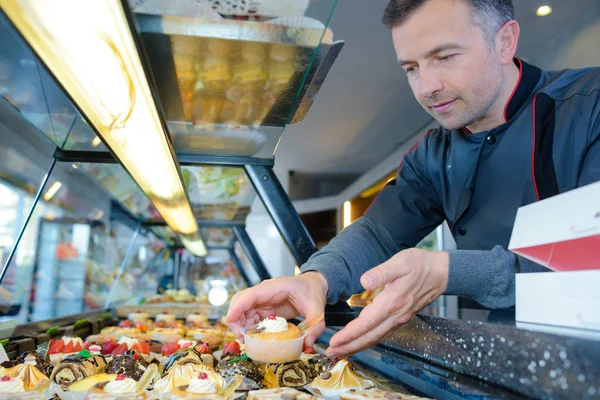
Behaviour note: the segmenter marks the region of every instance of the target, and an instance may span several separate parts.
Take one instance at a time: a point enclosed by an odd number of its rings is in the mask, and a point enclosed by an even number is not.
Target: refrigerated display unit
[[[213,318],[223,314],[233,290],[224,263],[206,263],[211,251],[225,252],[238,270],[237,288],[252,285],[242,259],[247,260],[261,281],[271,277],[245,229],[245,220],[255,196],[260,198],[297,264],[302,265],[317,249],[273,171],[276,146],[286,125],[302,121],[345,42],[334,42],[328,24],[338,1],[319,1],[319,6],[328,10],[325,24],[306,17],[271,20],[252,13],[232,19],[220,6],[199,8],[200,2],[113,1],[92,3],[66,2],[70,12],[49,12],[49,2],[1,0],[0,24],[0,119],[3,137],[21,134],[39,153],[29,156],[32,164],[46,164],[47,172],[34,187],[31,207],[2,266],[0,282],[5,278],[22,241],[35,224],[34,211],[60,194],[65,218],[82,218],[90,226],[127,225],[130,235],[121,253],[110,250],[93,262],[103,264],[109,254],[117,261],[102,293],[108,296],[90,307],[77,306],[32,314],[27,323],[2,325],[3,346],[10,359],[64,335],[88,336],[123,319],[122,307],[159,307],[164,299],[185,298],[190,309],[204,305]],[[413,321],[373,348],[350,358],[356,366],[383,388],[434,398],[592,398],[599,393],[600,347],[595,340],[530,332],[505,325],[416,316]],[[72,240],[89,243],[85,235],[75,237],[73,223],[59,234],[60,220],[42,220],[34,289],[57,270],[56,244]],[[325,318],[327,327],[316,347],[324,349],[332,335],[361,311],[344,303],[327,307]],[[143,258],[135,248],[139,234],[154,237],[161,244]],[[202,292],[224,285],[226,294],[211,303]],[[223,269],[223,276],[204,276],[198,263]],[[83,265],[70,267],[68,276],[81,282]],[[56,304],[62,292],[55,284],[54,298],[47,304]],[[123,282],[125,274],[137,274],[139,281]],[[141,282],[153,270],[155,282]],[[194,277],[194,288],[179,287]],[[147,262],[129,263],[137,255]],[[127,131],[130,122],[142,130]],[[100,57],[104,62],[98,67],[93,57]],[[84,39],[90,48],[78,46]],[[65,254],[74,254],[68,245]],[[106,80],[116,76],[116,84]]]

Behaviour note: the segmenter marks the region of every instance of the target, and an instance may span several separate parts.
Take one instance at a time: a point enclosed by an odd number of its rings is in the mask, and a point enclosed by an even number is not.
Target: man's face
[[[504,77],[499,56],[492,50],[482,30],[471,21],[469,5],[462,1],[430,0],[392,31],[394,45],[400,65],[407,73],[410,86],[416,98],[426,111],[447,129],[457,129],[468,125],[479,120],[486,115],[500,94]]]

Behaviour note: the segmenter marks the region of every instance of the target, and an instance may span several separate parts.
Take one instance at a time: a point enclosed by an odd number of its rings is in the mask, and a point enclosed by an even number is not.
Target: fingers
[[[275,280],[268,280],[255,287],[247,289],[235,295],[232,299],[231,304],[226,319],[228,323],[239,322],[244,314],[254,309],[256,305],[260,305],[265,304],[270,305],[274,305],[282,301],[287,293],[287,289],[286,286],[281,284],[281,281]]]
[[[363,274],[361,278],[361,285],[367,290],[374,290],[380,288],[393,281],[410,273],[410,269],[406,262],[407,257],[405,252],[400,252],[389,260]]]
[[[334,347],[338,347],[350,342],[365,335],[379,326],[389,315],[388,308],[382,305],[386,304],[385,300],[390,297],[385,291],[376,297],[372,303],[363,309],[358,318],[352,321],[343,329],[332,337],[330,341],[330,346]]]
[[[323,332],[325,328],[325,323],[321,322],[310,329],[305,339],[304,343],[305,347],[313,347],[313,346],[317,339]]]
[[[343,345],[336,347],[330,346],[326,351],[326,355],[330,357],[339,357],[354,354],[372,347],[389,336],[393,332],[396,327],[396,323],[394,319],[390,317],[374,329],[368,332],[364,335]]]

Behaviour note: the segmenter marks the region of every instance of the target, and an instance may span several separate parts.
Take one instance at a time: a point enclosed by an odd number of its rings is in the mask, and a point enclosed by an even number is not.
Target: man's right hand
[[[319,272],[312,271],[293,277],[283,277],[267,280],[256,286],[240,292],[233,296],[226,320],[239,338],[241,328],[256,324],[261,320],[272,314],[288,319],[296,317],[300,315],[306,318],[318,312],[324,312],[328,287],[325,277]],[[305,346],[312,347],[317,338],[324,330],[326,324],[322,322],[310,330],[305,340]]]

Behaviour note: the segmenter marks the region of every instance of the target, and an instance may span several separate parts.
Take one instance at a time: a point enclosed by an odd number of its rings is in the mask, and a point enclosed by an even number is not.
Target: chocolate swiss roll
[[[75,382],[104,371],[106,367],[106,362],[103,356],[98,355],[87,357],[79,355],[72,356],[69,356],[64,359],[55,366],[50,379],[64,389],[68,388],[68,386]]]
[[[302,387],[308,384],[312,381],[312,375],[311,370],[300,360],[296,361],[267,365],[264,380],[265,386],[269,388],[286,387],[297,388]]]

